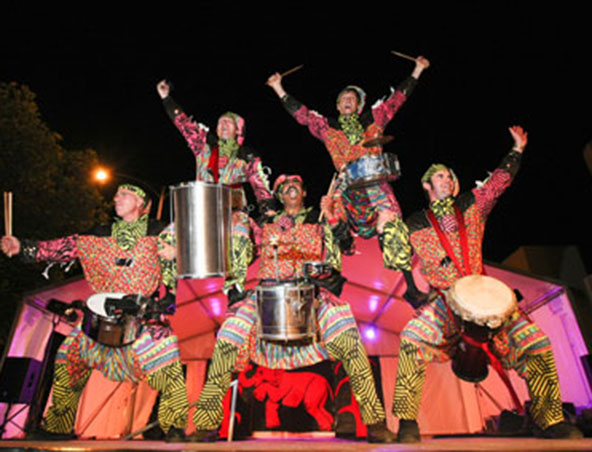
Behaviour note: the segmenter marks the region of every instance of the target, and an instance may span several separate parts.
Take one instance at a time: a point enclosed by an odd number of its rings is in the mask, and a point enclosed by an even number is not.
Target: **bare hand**
[[[329,196],[323,196],[321,199],[320,207],[324,217],[329,221],[333,220],[335,218],[334,209],[334,200]]]
[[[514,145],[513,150],[518,151],[516,152],[522,153],[527,143],[527,139],[528,135],[526,131],[524,131],[522,127],[517,125],[509,128],[509,130],[514,140]]]
[[[418,56],[416,59],[416,66],[421,66],[423,71],[423,69],[427,69],[430,65],[430,63],[428,59],[422,56]]]
[[[2,250],[7,256],[12,257],[13,255],[17,255],[20,251],[20,241],[16,237],[12,236],[3,236],[1,242],[1,246]]]
[[[282,83],[282,76],[280,73],[276,72],[269,77],[266,83],[269,86],[274,90],[279,97],[283,97],[286,93],[283,88]]]
[[[157,252],[157,254],[160,258],[165,260],[170,261],[176,258],[176,247],[166,243],[163,240],[159,241],[159,248]]]
[[[162,100],[169,96],[170,92],[170,86],[166,80],[162,80],[157,84],[156,88],[158,93]]]

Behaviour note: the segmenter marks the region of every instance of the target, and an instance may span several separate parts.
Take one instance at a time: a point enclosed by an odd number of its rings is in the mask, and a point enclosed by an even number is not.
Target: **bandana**
[[[273,188],[273,192],[278,200],[283,203],[283,200],[280,198],[282,185],[286,182],[291,180],[295,180],[299,182],[303,185],[303,181],[300,175],[291,175],[283,174],[278,177],[274,183]]]
[[[143,199],[144,202],[148,201],[147,200],[147,195],[145,191],[141,188],[135,185],[129,184],[123,184],[118,186],[118,190],[123,189],[131,192]]]
[[[359,114],[352,114],[347,116],[340,115],[338,119],[342,130],[348,139],[350,144],[355,145],[359,143],[362,139],[364,129],[362,125],[359,120]]]
[[[243,145],[246,130],[245,121],[241,116],[233,112],[229,111],[220,116],[220,118],[224,117],[228,117],[232,119],[235,123],[237,128],[237,136],[236,141],[239,147]]]
[[[358,86],[352,85],[347,85],[338,95],[337,100],[337,104],[339,104],[340,98],[345,92],[352,91],[356,93],[358,98],[358,109],[357,114],[361,114],[365,105],[366,98],[366,94],[364,90]]]
[[[235,158],[238,153],[240,147],[237,141],[233,139],[219,139],[218,144],[219,154],[220,158],[226,157],[228,160]]]
[[[452,169],[443,164],[432,164],[424,174],[421,179],[422,184],[431,181],[431,177],[438,171],[448,171],[452,178],[454,184],[452,196],[458,195],[460,187],[459,188],[459,183],[458,179],[456,175]]]
[[[138,239],[146,236],[148,225],[148,215],[143,215],[136,220],[129,222],[119,218],[116,218],[112,226],[111,236],[115,238],[117,244],[122,250],[127,251],[134,248]]]

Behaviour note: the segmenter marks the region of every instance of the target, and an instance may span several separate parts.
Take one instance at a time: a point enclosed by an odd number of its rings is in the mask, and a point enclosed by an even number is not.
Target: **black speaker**
[[[42,362],[31,358],[17,357],[8,357],[5,361],[0,376],[0,402],[31,404],[34,398],[42,366]]]

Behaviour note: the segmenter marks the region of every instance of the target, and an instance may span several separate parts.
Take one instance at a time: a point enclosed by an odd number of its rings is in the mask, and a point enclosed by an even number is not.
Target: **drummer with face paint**
[[[500,196],[511,183],[518,169],[523,150],[527,143],[527,133],[518,125],[509,129],[514,142],[513,148],[483,185],[459,195],[459,181],[451,169],[441,164],[433,164],[422,177],[422,185],[429,199],[429,206],[424,210],[414,213],[407,221],[412,246],[420,261],[420,271],[433,290],[433,300],[421,309],[401,332],[397,377],[393,403],[393,414],[400,419],[398,437],[400,442],[416,442],[420,440],[419,428],[416,419],[419,411],[427,365],[431,361],[446,361],[461,354],[458,343],[462,340],[472,342],[461,329],[453,304],[454,289],[466,286],[475,276],[483,274],[482,243],[486,219]],[[546,438],[577,438],[582,436],[576,428],[564,422],[557,373],[549,339],[531,320],[518,309],[512,309],[499,328],[495,329],[487,342],[489,363],[498,370],[504,381],[502,368],[512,368],[526,381],[531,399],[530,413],[537,427],[536,434]]]
[[[353,167],[356,174],[365,169],[364,162],[371,156],[374,163],[386,155],[382,153],[383,134],[386,127],[410,95],[424,69],[429,68],[429,61],[421,56],[415,59],[415,67],[411,75],[385,99],[376,102],[369,111],[364,112],[366,94],[360,87],[349,85],[340,92],[337,99],[338,118],[327,118],[309,109],[285,91],[282,85],[282,74],[276,73],[269,77],[267,83],[280,98],[285,109],[303,126],[307,126],[311,134],[323,142],[329,153],[336,169],[340,174],[338,187],[329,198],[335,215],[333,221],[348,224],[353,232],[364,238],[378,237],[383,256],[383,263],[386,268],[402,272],[408,285],[404,297],[415,307],[422,303],[422,294],[416,288],[411,272],[411,250],[407,229],[402,220],[401,210],[392,188],[387,179],[360,187],[350,183],[347,175]],[[390,167],[388,172],[398,170],[398,163],[396,168]]]
[[[104,345],[97,336],[92,338],[84,332],[81,324],[76,324],[57,351],[52,388],[52,402],[39,430],[27,434],[28,439],[59,440],[75,438],[74,425],[80,397],[93,368],[112,381],[145,381],[161,394],[158,412],[158,421],[168,441],[184,440],[188,408],[185,381],[182,370],[177,341],[164,315],[174,313],[175,270],[173,262],[167,258],[174,249],[171,245],[171,234],[163,230],[163,225],[147,217],[150,203],[145,191],[138,186],[127,184],[118,187],[114,200],[117,219],[111,224],[99,226],[89,232],[46,241],[20,240],[12,236],[2,237],[2,251],[9,256],[17,256],[27,262],[45,262],[51,264],[68,264],[78,259],[83,269],[85,278],[95,293],[118,293],[138,295],[149,298],[147,309],[155,315],[139,325],[136,339],[130,345],[116,346]],[[161,284],[165,286],[167,295],[157,300],[156,295]]]
[[[163,101],[163,105],[168,115],[183,136],[195,156],[196,164],[196,181],[221,183],[233,188],[232,241],[232,261],[240,260],[243,264],[239,268],[246,268],[253,258],[253,244],[251,238],[253,222],[247,212],[247,203],[243,186],[247,181],[252,188],[256,198],[260,213],[264,214],[275,205],[267,177],[260,159],[253,150],[243,146],[246,131],[244,118],[233,112],[227,112],[219,117],[215,133],[211,133],[208,127],[195,121],[187,115],[171,96],[171,86],[165,79],[157,84],[157,92]],[[247,295],[240,290],[239,281],[245,277],[234,268],[231,275],[226,278],[223,290],[228,297],[230,303],[237,302]]]
[[[341,255],[340,246],[328,223],[318,224],[318,212],[304,205],[306,193],[301,176],[281,175],[274,184],[274,191],[284,207],[263,225],[260,237],[261,256],[259,270],[260,281],[256,291],[239,304],[234,305],[229,316],[220,328],[206,380],[193,418],[197,430],[192,439],[198,441],[214,441],[217,437],[217,430],[223,419],[223,399],[228,389],[232,372],[244,369],[250,360],[261,366],[272,369],[293,369],[311,365],[327,359],[340,360],[349,377],[352,390],[360,408],[362,419],[368,428],[368,442],[392,442],[395,435],[386,428],[384,408],[378,398],[370,366],[349,304],[339,298],[345,280],[341,276]],[[257,294],[273,292],[278,286],[301,292],[304,300],[313,302],[318,331],[313,331],[308,341],[286,336],[283,340],[271,340],[258,336],[256,324],[260,321],[264,336],[268,325],[259,318]],[[325,268],[313,276],[303,274],[306,263],[324,264]],[[307,300],[309,284],[318,288],[312,300]],[[331,212],[324,213],[331,218]],[[324,428],[331,428],[330,422]]]

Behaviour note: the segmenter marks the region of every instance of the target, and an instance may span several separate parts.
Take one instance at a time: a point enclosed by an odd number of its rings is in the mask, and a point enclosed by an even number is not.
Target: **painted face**
[[[295,178],[290,178],[282,184],[281,189],[281,196],[283,201],[285,205],[303,205],[304,200],[306,193],[303,188],[301,181]]]
[[[114,197],[115,209],[117,215],[127,221],[132,221],[140,217],[144,205],[144,201],[142,198],[131,191],[126,189],[118,189]]]
[[[446,170],[439,170],[431,176],[430,183],[424,183],[424,187],[427,191],[429,195],[430,201],[444,199],[452,195],[454,190],[454,181],[450,172]]]
[[[346,115],[356,113],[359,107],[359,103],[357,95],[351,91],[345,91],[340,97],[337,105],[337,109],[341,115]]]
[[[216,131],[219,138],[222,139],[236,139],[237,133],[237,126],[234,120],[227,116],[223,116],[219,118]]]

